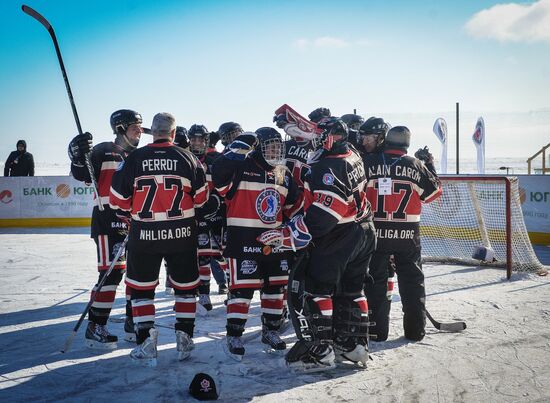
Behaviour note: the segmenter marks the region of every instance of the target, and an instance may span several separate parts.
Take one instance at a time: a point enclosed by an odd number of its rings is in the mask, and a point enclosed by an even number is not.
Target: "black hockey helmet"
[[[271,127],[261,127],[255,131],[259,142],[258,150],[265,161],[271,166],[284,165],[285,153],[285,146],[281,134],[275,129]]]
[[[385,136],[388,131],[391,127],[389,124],[384,121],[384,119],[375,117],[373,116],[366,120],[359,128],[359,135],[383,134]]]
[[[309,112],[308,118],[313,122],[317,123],[323,119],[324,118],[326,118],[331,117],[331,113],[329,109],[324,107],[319,107],[311,112],[310,114]]]
[[[204,125],[197,124],[193,124],[190,128],[187,134],[189,140],[191,152],[196,155],[200,156],[204,155],[208,146],[209,142],[209,132]],[[197,139],[203,140],[201,142],[193,141]]]
[[[141,114],[133,110],[126,109],[122,109],[116,111],[111,114],[110,120],[110,124],[114,134],[118,134],[125,135],[127,131],[129,126],[133,124],[142,124],[143,120]]]
[[[235,122],[226,122],[221,124],[218,130],[219,135],[223,145],[226,146],[230,144],[237,136],[243,132],[243,130],[240,124]]]
[[[410,145],[410,140],[411,134],[408,128],[404,126],[395,126],[388,131],[386,135],[385,142],[385,149],[397,149],[406,152]]]
[[[322,130],[321,134],[312,140],[313,147],[317,149],[323,148],[329,150],[335,145],[341,144],[347,141],[349,134],[349,130],[345,122],[340,117],[331,117],[323,120],[318,124],[318,128]],[[340,136],[337,138],[334,136]]]
[[[182,148],[188,148],[189,146],[189,140],[187,136],[187,130],[185,127],[181,126],[176,126],[176,131],[174,140],[174,144]]]
[[[345,114],[341,116],[341,119],[347,124],[348,128],[354,130],[358,130],[360,126],[364,123],[364,118],[359,115],[355,114]]]
[[[386,134],[391,127],[384,119],[372,116],[359,127],[358,133],[360,139],[362,136],[377,135],[375,147],[374,149],[367,150],[367,152],[375,152],[380,151],[385,139]],[[363,142],[362,140],[359,140],[359,144]],[[373,148],[373,145],[369,146]]]

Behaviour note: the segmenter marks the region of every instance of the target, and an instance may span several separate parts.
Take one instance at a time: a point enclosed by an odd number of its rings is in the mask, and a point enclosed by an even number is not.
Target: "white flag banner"
[[[485,127],[483,118],[479,117],[476,124],[474,133],[472,139],[477,149],[477,162],[478,174],[485,174]]]
[[[441,152],[440,165],[440,169],[439,173],[443,174],[447,174],[447,126],[446,121],[442,118],[438,118],[435,122],[433,127],[433,131],[440,141],[442,145]]]

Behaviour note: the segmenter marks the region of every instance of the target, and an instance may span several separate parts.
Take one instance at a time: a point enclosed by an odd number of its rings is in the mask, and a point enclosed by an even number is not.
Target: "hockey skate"
[[[124,323],[124,327],[125,335],[124,340],[130,342],[135,343],[136,341],[136,336],[134,328],[134,323],[132,317],[127,316]]]
[[[211,311],[213,307],[210,298],[211,297],[207,294],[199,294],[198,303],[206,312],[200,312],[205,314],[210,311]]]
[[[229,294],[228,293],[228,288],[226,284],[224,283],[222,283],[218,285],[218,294],[223,295]]]
[[[331,344],[309,345],[302,340],[296,341],[296,343],[287,354],[285,358],[288,367],[295,372],[317,372],[332,369],[336,367],[335,360],[335,355]]]
[[[264,345],[264,352],[272,354],[283,355],[286,348],[286,343],[282,340],[280,336],[279,331],[274,330],[262,329],[262,336],[261,341]]]
[[[224,349],[229,357],[237,361],[241,362],[245,353],[245,349],[242,340],[241,336],[226,336],[226,344]]]
[[[130,357],[136,362],[149,367],[155,367],[157,364],[157,350],[158,334],[158,330],[152,327],[149,331],[149,336],[144,342],[133,349],[130,353]]]
[[[194,343],[192,339],[188,334],[180,330],[176,330],[176,336],[178,356],[178,361],[182,361],[188,358],[191,352],[194,348]]]
[[[114,335],[110,334],[105,325],[99,325],[93,322],[89,322],[86,331],[85,336],[86,342],[86,346],[90,348],[101,349],[115,349],[117,346],[118,337]]]
[[[336,362],[340,362],[349,361],[356,364],[366,368],[369,357],[368,345],[358,344],[352,347],[346,348],[346,346],[342,346],[335,343],[334,347],[335,359]]]

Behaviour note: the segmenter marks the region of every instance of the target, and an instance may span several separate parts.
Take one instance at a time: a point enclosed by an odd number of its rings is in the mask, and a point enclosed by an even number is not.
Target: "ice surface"
[[[0,391],[1,402],[27,401],[90,401],[143,402],[188,400],[187,388],[195,373],[205,372],[215,377],[222,401],[291,402],[295,401],[448,402],[452,401],[485,402],[549,401],[550,392],[550,277],[514,273],[511,281],[505,281],[505,270],[443,265],[425,265],[428,309],[437,320],[446,321],[459,318],[467,322],[468,328],[462,333],[441,333],[428,324],[426,338],[420,343],[409,343],[403,337],[399,297],[395,294],[389,342],[371,344],[373,359],[365,371],[344,365],[330,372],[306,375],[293,375],[287,370],[281,357],[264,354],[259,336],[248,340],[245,345],[247,352],[241,364],[231,360],[222,351],[225,320],[224,296],[217,296],[213,285],[214,309],[208,316],[197,318],[195,348],[189,361],[178,362],[173,331],[168,328],[175,321],[172,310],[173,300],[159,285],[156,306],[160,332],[158,366],[154,369],[137,366],[128,357],[132,345],[123,341],[123,322],[109,321],[109,329],[119,336],[119,349],[109,352],[89,350],[84,345],[84,325],[80,330],[69,353],[63,355],[60,350],[85,306],[91,288],[97,277],[95,270],[95,245],[88,235],[88,229],[32,230],[4,230],[0,232]],[[259,327],[259,299],[257,294],[253,302],[247,331],[257,331]],[[122,320],[124,313],[124,290],[120,286],[112,318]],[[285,333],[285,340],[291,344],[296,340],[290,328]]]

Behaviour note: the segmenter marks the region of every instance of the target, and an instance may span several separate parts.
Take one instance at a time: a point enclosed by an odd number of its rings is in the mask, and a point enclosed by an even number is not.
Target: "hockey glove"
[[[68,154],[70,159],[73,164],[79,166],[83,166],[85,159],[85,155],[89,153],[93,146],[92,140],[92,136],[89,132],[85,132],[74,137],[69,144],[68,149]]]
[[[279,128],[284,129],[287,124],[289,124],[285,113],[281,113],[283,114],[278,114],[273,117],[273,121],[276,125]]]
[[[244,133],[236,137],[234,141],[227,147],[224,153],[225,158],[232,160],[240,161],[244,161],[248,155],[254,151],[259,142],[259,141],[255,133],[251,132],[244,132]]]
[[[312,238],[301,214],[293,217],[290,222],[279,229],[276,229],[263,232],[257,239],[259,242],[272,247],[278,251],[296,251],[305,248],[310,242]]]
[[[433,164],[434,159],[427,146],[423,147],[425,148],[421,148],[416,151],[414,155],[417,159],[421,160],[426,164]]]

